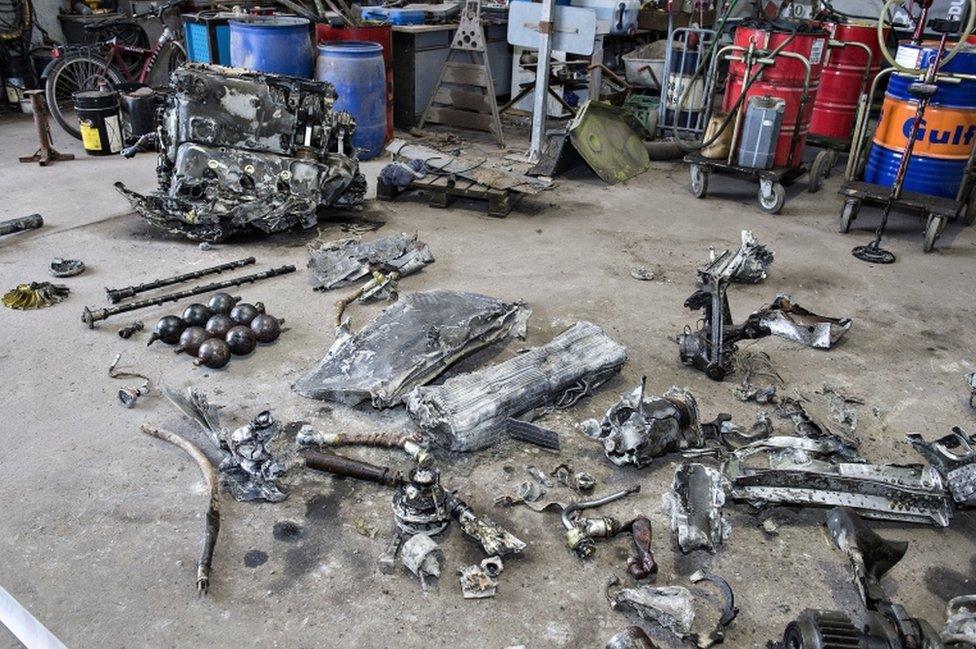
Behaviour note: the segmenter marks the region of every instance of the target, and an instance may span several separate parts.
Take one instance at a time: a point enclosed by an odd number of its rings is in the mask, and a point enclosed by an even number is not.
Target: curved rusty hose
[[[177,446],[186,452],[197,464],[208,486],[210,493],[208,507],[205,517],[205,528],[197,571],[197,589],[202,594],[206,594],[209,587],[211,565],[215,546],[220,526],[219,503],[219,483],[217,474],[211,462],[198,447],[183,437],[169,431],[158,428],[145,422],[140,428],[143,433]]]

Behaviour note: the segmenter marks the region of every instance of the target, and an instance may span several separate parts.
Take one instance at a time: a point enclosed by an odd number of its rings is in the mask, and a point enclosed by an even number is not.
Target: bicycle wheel
[[[173,72],[187,61],[187,55],[181,44],[172,40],[164,46],[157,58],[149,75],[148,83],[154,87],[163,86],[168,86],[170,82],[170,77]]]
[[[120,73],[99,56],[81,52],[69,54],[51,69],[46,80],[45,93],[49,111],[56,122],[69,134],[77,139],[82,139],[73,108],[73,93],[86,90],[97,90],[106,86],[112,90],[123,81]]]
[[[148,50],[149,46],[149,40],[145,31],[138,23],[119,21],[115,21],[93,27],[87,34],[92,44],[104,44],[112,40],[122,45]],[[113,63],[125,68],[127,77],[131,78],[137,76],[145,59],[141,54],[124,51],[119,51]]]

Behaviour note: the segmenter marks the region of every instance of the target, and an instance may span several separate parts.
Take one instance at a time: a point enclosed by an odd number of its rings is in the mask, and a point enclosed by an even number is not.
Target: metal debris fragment
[[[438,544],[425,534],[421,533],[412,536],[403,543],[401,550],[401,560],[403,564],[409,571],[420,579],[423,590],[427,591],[429,579],[437,579],[440,575],[440,566],[444,559],[444,555]]]
[[[554,482],[538,467],[534,465],[526,465],[526,472],[538,483],[543,486],[550,488],[555,486]]]
[[[73,277],[81,274],[87,269],[83,261],[75,259],[65,259],[58,257],[53,259],[50,265],[50,271],[53,276],[59,278]]]
[[[300,446],[334,447],[356,445],[386,448],[399,448],[406,452],[420,465],[425,465],[431,461],[430,453],[420,444],[422,440],[418,432],[367,432],[363,433],[318,431],[308,424],[303,424],[296,435],[296,443]]]
[[[315,226],[319,206],[346,207],[361,204],[367,185],[352,154],[350,140],[356,124],[350,114],[333,110],[336,94],[330,83],[221,67],[190,63],[173,72],[159,131],[161,139],[157,170],[159,187],[146,196],[132,191],[119,182],[115,186],[140,214],[154,226],[197,240],[217,242],[236,232],[255,230],[269,234],[300,226],[307,228]]]
[[[773,262],[775,253],[766,246],[759,243],[756,238],[750,230],[741,230],[741,246],[735,253],[729,263],[729,280],[738,283],[760,283],[767,277],[769,269]],[[705,264],[706,268],[716,260],[714,248],[710,248],[709,260]]]
[[[696,400],[688,390],[673,387],[661,397],[645,395],[646,377],[642,377],[641,384],[624,396],[607,411],[602,421],[588,420],[580,423],[584,434],[603,443],[607,458],[620,467],[629,463],[639,467],[647,466],[654,459],[667,453],[702,446],[705,440],[703,429],[699,422],[699,414]]]
[[[740,350],[734,354],[733,359],[734,370],[739,377],[740,383],[732,389],[733,394],[741,401],[754,401],[760,404],[776,403],[777,393],[786,384],[773,365],[769,356],[764,352],[752,350]]]
[[[507,419],[536,409],[549,407],[562,408],[570,407],[618,371],[627,358],[626,350],[604,333],[603,329],[592,323],[580,321],[543,346],[530,349],[507,361],[449,379],[440,385],[416,388],[407,398],[407,410],[415,422],[434,443],[454,451],[470,451],[484,449],[505,436]]]
[[[713,630],[705,634],[695,634],[694,638],[697,647],[704,649],[724,641],[724,630],[732,623],[739,613],[739,609],[735,604],[734,594],[730,585],[724,578],[718,575],[708,573],[703,570],[698,570],[689,577],[689,581],[696,584],[705,581],[711,582],[722,592],[723,600],[722,614]]]
[[[619,578],[611,577],[607,584],[606,595],[611,608],[636,615],[641,619],[658,625],[683,639],[690,633],[695,617],[692,595],[688,589],[682,586],[670,586],[656,587],[645,584],[632,588],[620,588],[611,594],[610,589],[619,584]]]
[[[223,458],[218,467],[232,496],[238,501],[265,500],[269,502],[281,502],[287,495],[276,482],[286,469],[275,457],[269,446],[279,432],[279,424],[268,411],[261,412],[244,425],[233,430],[222,427],[217,407],[211,404],[203,392],[190,387],[184,395],[164,388],[164,392],[177,408],[200,425],[218,451],[222,453]]]
[[[126,326],[119,329],[118,332],[119,337],[123,339],[129,339],[136,333],[144,329],[144,324],[140,319]]]
[[[966,380],[971,392],[969,398],[969,404],[971,408],[976,408],[976,372],[966,373],[965,378]]]
[[[69,294],[68,286],[46,282],[32,282],[28,284],[21,284],[5,293],[2,299],[4,306],[18,310],[30,310],[44,308],[63,301]]]
[[[918,434],[907,434],[907,439],[915,449],[922,456],[944,477],[954,501],[958,504],[968,506],[976,506],[976,435],[968,435],[958,427],[953,427],[952,433],[928,443]]]
[[[627,560],[627,571],[630,576],[637,580],[649,578],[657,574],[658,568],[651,547],[653,537],[651,523],[645,516],[639,516],[629,523],[629,528],[634,552]]]
[[[576,554],[578,558],[584,559],[592,555],[595,550],[595,539],[604,538],[610,538],[622,531],[625,526],[618,520],[612,517],[587,518],[576,513],[584,510],[599,507],[616,501],[640,491],[640,485],[636,484],[624,490],[599,498],[586,501],[572,501],[561,510],[561,521],[566,531],[565,536],[567,547]]]
[[[138,399],[149,394],[151,389],[151,383],[149,378],[141,373],[117,370],[122,354],[118,353],[113,362],[108,369],[108,373],[111,378],[119,379],[136,378],[143,379],[143,382],[137,387],[126,386],[119,389],[118,394],[119,401],[126,408],[133,408]]]
[[[435,261],[426,243],[419,241],[418,236],[402,233],[364,242],[360,237],[351,237],[327,243],[309,253],[308,267],[314,278],[313,285],[316,290],[327,290],[351,285],[367,278],[375,271],[386,273],[395,272],[402,277],[418,271],[425,265]]]
[[[459,571],[459,577],[463,598],[468,599],[477,599],[493,597],[496,593],[498,584],[497,578],[504,567],[501,557],[487,557],[478,564],[462,567]]]
[[[645,266],[636,266],[629,271],[632,278],[642,281],[652,281],[655,277],[655,273],[653,269]]]
[[[293,386],[304,397],[331,400],[353,405],[369,399],[376,408],[392,407],[402,402],[406,394],[416,387],[431,381],[456,361],[513,333],[521,334],[530,312],[523,304],[506,302],[483,295],[448,291],[431,291],[404,295],[356,333],[341,332],[321,362]]]
[[[663,512],[669,516],[671,529],[676,533],[679,546],[684,553],[703,548],[711,553],[731,535],[731,525],[723,516],[722,508],[725,502],[725,486],[723,477],[720,472],[698,463],[685,463],[675,471],[671,492],[662,495]]]
[[[550,473],[562,485],[580,493],[587,493],[593,490],[596,485],[596,480],[593,476],[586,472],[574,472],[572,468],[567,464],[563,463],[554,468]]]
[[[971,646],[976,646],[976,595],[965,595],[952,598],[946,606],[946,613],[947,619],[940,636],[943,642],[947,644],[956,643],[962,647]]]
[[[743,500],[758,506],[762,504],[843,505],[851,507],[867,517],[948,526],[954,508],[942,477],[933,467],[882,465],[834,461],[845,452],[834,438],[812,439],[796,437],[772,437],[745,446],[734,452],[723,466],[723,473],[731,485],[730,494],[733,499]]]
[[[506,431],[511,438],[520,441],[528,443],[544,448],[557,451],[560,451],[560,446],[559,433],[530,422],[510,417],[506,421]]]

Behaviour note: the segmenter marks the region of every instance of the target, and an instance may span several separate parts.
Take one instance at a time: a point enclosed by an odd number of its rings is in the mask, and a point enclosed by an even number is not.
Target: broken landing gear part
[[[448,291],[431,291],[404,295],[356,333],[340,332],[324,358],[305,376],[295,383],[294,390],[307,398],[333,400],[352,406],[369,399],[375,408],[397,406],[413,388],[431,381],[453,363],[480,349],[503,339],[513,332],[521,336],[530,311],[520,303],[507,303],[485,295]]]
[[[602,506],[616,501],[640,491],[639,484],[624,490],[596,499],[585,501],[574,501],[564,507],[561,514],[561,520],[566,531],[565,538],[567,546],[572,551],[581,559],[589,557],[595,550],[595,538],[610,538],[621,532],[625,527],[616,519],[611,517],[589,518],[573,515],[577,512]]]
[[[118,288],[105,288],[109,303],[115,304],[125,299],[131,298],[140,293],[180,283],[212,274],[216,274],[254,264],[257,262],[254,256],[182,274],[155,280],[141,284]]]
[[[570,407],[617,372],[627,359],[626,349],[614,341],[597,325],[581,320],[560,334],[547,344],[527,350],[506,361],[468,373],[454,376],[439,385],[419,387],[408,395],[406,401],[408,413],[433,443],[453,451],[472,451],[484,449],[506,436],[507,420],[537,409]]]
[[[819,316],[794,303],[788,295],[778,295],[771,305],[752,314],[740,325],[734,325],[727,297],[727,291],[731,276],[736,270],[737,259],[729,250],[698,271],[698,289],[685,302],[685,307],[694,311],[702,310],[701,328],[694,332],[688,327],[676,338],[682,363],[695,367],[714,380],[721,380],[733,370],[733,359],[737,341],[775,335],[812,347],[828,349],[850,328],[852,321],[848,318],[841,319]]]
[[[725,481],[720,472],[698,463],[685,463],[675,471],[671,492],[662,495],[663,512],[669,517],[671,528],[676,534],[680,549],[684,554],[698,549],[704,549],[711,553],[731,535],[731,526],[724,518],[722,508],[725,502]]]
[[[43,217],[39,214],[35,213],[28,216],[8,220],[4,221],[0,221],[0,236],[4,236],[32,229],[37,229],[43,226]]]
[[[606,457],[619,467],[630,463],[640,468],[649,465],[653,459],[671,452],[700,447],[704,444],[705,436],[699,421],[697,402],[689,391],[673,387],[662,397],[645,397],[646,377],[642,377],[640,385],[623,397],[607,411],[601,423],[593,419],[580,423],[585,435],[603,442]]]
[[[297,227],[314,227],[319,207],[353,207],[362,203],[367,185],[356,160],[348,155],[356,121],[347,113],[334,110],[335,90],[329,83],[192,63],[179,67],[169,78],[170,92],[159,123],[160,147],[157,165],[158,187],[145,196],[116,183],[116,188],[151,225],[193,239],[213,243],[239,232],[275,233]]]
[[[213,555],[220,526],[219,484],[216,471],[209,460],[198,447],[179,435],[156,427],[146,423],[141,426],[140,430],[147,435],[153,436],[177,446],[184,450],[191,458],[195,460],[207,484],[209,495],[208,507],[205,516],[205,529],[198,562],[196,583],[198,591],[204,594],[208,593]]]
[[[85,271],[86,267],[83,261],[75,259],[64,259],[59,257],[52,260],[50,264],[50,271],[53,276],[59,278],[73,277],[81,274]]]
[[[955,502],[961,505],[976,506],[976,435],[968,436],[959,427],[954,427],[950,434],[932,442],[927,442],[918,434],[907,434],[907,439],[915,449],[922,456],[944,477]]]
[[[108,373],[111,378],[121,379],[130,378],[140,378],[144,380],[142,384],[136,388],[129,386],[121,388],[118,393],[118,397],[120,401],[125,408],[131,409],[139,398],[148,395],[150,391],[150,379],[146,376],[139,373],[124,371],[118,371],[116,368],[121,358],[121,353],[115,357],[113,362],[108,369]]]
[[[910,616],[903,606],[891,602],[880,583],[883,576],[901,560],[908,547],[908,543],[886,541],[865,525],[853,510],[841,507],[832,510],[828,516],[827,525],[832,544],[846,555],[850,563],[853,581],[859,592],[866,611],[863,628],[856,627],[847,615],[838,611],[806,610],[793,622],[788,625],[784,634],[784,646],[790,649],[824,649],[832,647],[868,647],[880,649],[903,649],[908,648],[935,649],[943,646],[937,633],[927,621]]]
[[[159,305],[197,295],[261,280],[290,273],[296,270],[295,265],[283,265],[283,266],[236,278],[199,286],[173,293],[92,311],[89,307],[85,306],[81,320],[92,329],[97,322],[118,314]]]
[[[766,246],[759,243],[751,231],[747,230],[741,230],[741,245],[730,261],[728,274],[731,282],[756,284],[762,282],[766,277],[774,259],[775,253]],[[715,261],[715,255],[714,248],[709,248],[709,259],[705,265],[709,265]]]
[[[67,286],[48,282],[32,282],[28,284],[21,284],[3,295],[2,302],[8,308],[19,310],[30,310],[47,307],[62,301],[68,296],[69,290]]]

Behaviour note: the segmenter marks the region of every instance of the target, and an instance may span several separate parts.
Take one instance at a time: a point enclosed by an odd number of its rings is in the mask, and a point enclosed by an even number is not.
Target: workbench
[[[447,58],[450,45],[457,27],[457,23],[435,25],[405,25],[392,27],[394,59],[393,74],[393,94],[394,126],[398,128],[414,127],[425,108]],[[508,95],[510,91],[512,50],[507,41],[507,23],[485,23],[485,33],[488,44],[488,52],[496,95]]]

